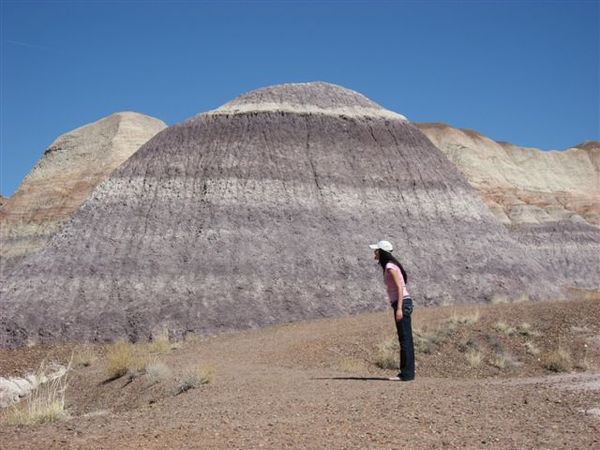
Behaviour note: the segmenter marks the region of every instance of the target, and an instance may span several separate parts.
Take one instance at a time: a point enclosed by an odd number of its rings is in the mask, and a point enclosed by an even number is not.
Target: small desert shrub
[[[501,321],[499,321],[494,324],[494,329],[497,331],[509,336],[515,333],[515,329],[507,324],[508,323]]]
[[[354,373],[359,372],[363,369],[363,364],[355,359],[350,357],[345,357],[338,360],[337,366],[341,371]]]
[[[213,367],[207,366],[195,366],[185,371],[176,390],[176,395],[183,393],[187,391],[212,382],[214,378],[215,370]]]
[[[502,370],[502,369],[518,367],[524,364],[504,350],[498,350],[495,354],[490,360],[490,364],[495,367]]]
[[[399,366],[399,345],[396,339],[392,338],[379,344],[377,349],[377,353],[375,359],[375,365],[383,369],[397,369]]]
[[[124,376],[129,371],[133,369],[138,370],[145,365],[142,362],[140,357],[136,355],[134,345],[123,340],[119,340],[108,349],[106,355],[106,369],[109,379],[115,379]]]
[[[540,350],[536,345],[536,344],[530,341],[525,344],[525,346],[527,353],[533,356],[536,356],[540,354]]]
[[[75,349],[73,357],[73,367],[88,367],[99,358],[93,346],[87,344],[78,347]]]
[[[572,367],[572,361],[571,356],[567,349],[563,347],[559,346],[557,349],[546,355],[543,361],[543,366],[547,369],[556,372],[568,372]]]
[[[588,351],[589,349],[587,344],[584,344],[584,354],[582,359],[577,363],[576,367],[587,371],[595,368],[593,363],[588,358]]]
[[[480,314],[478,310],[477,310],[472,313],[468,313],[463,315],[458,315],[455,311],[447,322],[452,325],[473,325],[478,322],[480,318]]]
[[[158,336],[151,342],[148,345],[148,351],[152,353],[166,353],[171,350],[172,346],[169,339],[168,334],[165,332]]]
[[[183,342],[186,344],[191,344],[193,345],[198,344],[202,342],[206,339],[205,337],[194,333],[186,333],[183,338]]]
[[[480,350],[472,349],[466,353],[466,358],[468,363],[470,367],[475,368],[479,367],[480,366],[483,359],[483,356]]]
[[[431,331],[427,331],[419,329],[415,329],[413,333],[414,346],[416,354],[417,353],[431,354],[437,345],[453,331],[449,328],[440,328]]]
[[[499,369],[504,369],[510,366],[509,361],[509,360],[505,355],[501,354],[494,356],[491,360],[491,364],[495,367]]]
[[[155,384],[161,381],[168,379],[172,376],[172,372],[170,368],[164,363],[158,359],[154,359],[145,366],[145,373],[147,377],[150,384]]]
[[[523,336],[532,337],[540,336],[540,332],[534,330],[530,324],[526,322],[524,322],[517,326],[516,331]]]
[[[25,402],[13,406],[11,411],[7,414],[7,423],[15,425],[26,425],[48,423],[67,418],[66,412],[64,408],[65,404],[65,392],[68,386],[68,374],[72,365],[72,359],[63,374],[53,379],[39,385],[30,393]],[[46,379],[47,375],[44,362],[37,374],[37,380]]]
[[[491,303],[495,305],[500,304],[505,304],[509,303],[508,299],[506,296],[500,295],[494,295],[492,298]]]
[[[575,365],[576,368],[579,369],[586,371],[591,370],[595,368],[594,365],[587,359],[585,358],[581,360],[576,364]]]
[[[526,303],[530,301],[529,297],[527,294],[523,294],[516,299],[515,299],[514,303],[519,304],[521,304]]]

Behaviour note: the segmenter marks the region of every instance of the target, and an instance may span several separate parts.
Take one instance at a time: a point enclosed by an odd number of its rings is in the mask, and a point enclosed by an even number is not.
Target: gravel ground
[[[0,425],[0,448],[5,449],[49,449],[82,448],[90,449],[229,448],[334,448],[338,449],[437,448],[600,448],[600,417],[594,413],[600,408],[599,371],[593,371],[553,375],[526,361],[521,375],[513,369],[494,376],[481,376],[482,371],[469,371],[463,360],[455,358],[438,367],[436,355],[418,355],[419,371],[416,381],[408,383],[386,381],[393,371],[380,369],[360,358],[372,345],[391,334],[390,314],[378,313],[337,319],[302,322],[265,329],[194,339],[159,357],[172,371],[172,376],[152,385],[145,376],[108,381],[101,359],[73,373],[67,395],[67,407],[72,419],[52,424],[29,426]],[[593,322],[600,304],[596,301],[585,303],[556,303],[544,305],[514,305],[523,310],[518,320],[539,317],[544,324],[551,313],[564,318],[565,307],[572,312],[574,306]],[[197,364],[214,367],[214,382],[178,395],[174,394],[187,369]],[[431,324],[463,309],[434,308],[420,310],[414,320],[422,326],[424,321]],[[496,305],[480,309],[480,328],[485,328],[486,320],[496,320],[513,305]],[[575,330],[576,337],[584,327],[589,338],[590,324]],[[449,342],[437,350],[452,349],[455,342]],[[443,367],[456,366],[451,374],[443,373]],[[533,327],[541,327],[542,323],[527,319]],[[465,376],[456,376],[462,367]]]

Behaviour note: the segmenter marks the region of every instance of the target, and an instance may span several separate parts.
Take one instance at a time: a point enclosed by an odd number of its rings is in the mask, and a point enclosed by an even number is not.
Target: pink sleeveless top
[[[410,296],[407,289],[405,282],[400,269],[398,266],[391,262],[388,262],[385,267],[384,277],[384,281],[386,285],[388,295],[391,303],[393,303],[399,300],[399,293],[398,288],[390,271],[392,271],[396,273],[400,282],[402,290],[402,299]]]

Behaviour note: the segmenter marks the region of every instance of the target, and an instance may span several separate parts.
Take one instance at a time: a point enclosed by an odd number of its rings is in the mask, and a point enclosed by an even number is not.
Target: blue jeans
[[[414,348],[411,321],[411,316],[413,309],[413,302],[411,298],[406,298],[402,300],[402,309],[403,317],[400,321],[396,321],[396,326],[400,347],[400,372],[398,376],[403,380],[413,380],[415,376]],[[395,319],[398,306],[398,302],[394,302],[392,305],[394,312],[394,319]]]

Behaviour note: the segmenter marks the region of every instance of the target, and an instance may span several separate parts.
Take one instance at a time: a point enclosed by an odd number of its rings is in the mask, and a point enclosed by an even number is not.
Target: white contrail
[[[48,47],[37,45],[19,41],[11,40],[6,39],[5,42],[8,43],[21,46],[32,48],[42,49],[45,50],[52,51],[52,49]]]

